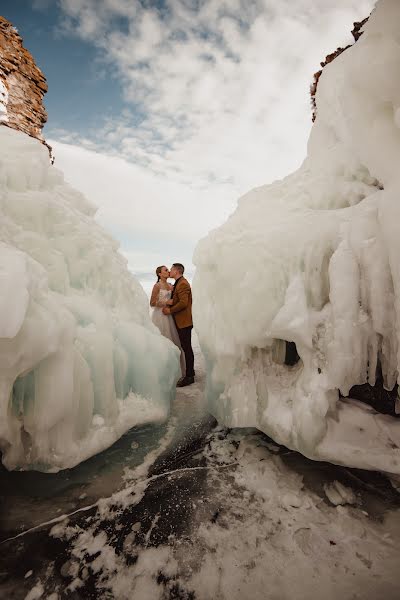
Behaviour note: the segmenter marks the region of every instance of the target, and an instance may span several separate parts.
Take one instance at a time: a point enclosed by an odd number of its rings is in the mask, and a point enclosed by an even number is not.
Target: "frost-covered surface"
[[[278,454],[278,448],[264,441],[253,431],[234,431],[228,434],[221,429],[210,434],[199,467],[185,470],[193,477],[204,469],[207,474],[205,488],[193,493],[182,468],[159,475],[159,484],[161,491],[166,477],[177,491],[176,497],[171,497],[171,506],[183,504],[179,491],[193,494],[185,509],[185,530],[179,534],[179,525],[174,524],[166,542],[159,543],[162,533],[159,523],[175,516],[161,492],[150,514],[134,510],[155,478],[146,476],[145,467],[131,473],[131,479],[124,491],[100,502],[96,516],[77,523],[65,520],[52,527],[50,535],[66,543],[68,560],[60,567],[66,587],[58,586],[50,568],[44,573],[34,573],[29,580],[33,590],[45,590],[45,594],[68,592],[83,598],[94,588],[96,596],[126,600],[134,598],[157,600],[168,598],[238,600],[251,599],[307,600],[320,597],[322,588],[325,599],[333,600],[339,597],[372,600],[385,597],[389,600],[398,599],[399,511],[389,511],[383,519],[370,518],[357,494],[336,480],[329,487],[329,502],[305,486],[301,476],[286,465]],[[161,447],[168,443],[168,432]]]
[[[8,91],[4,83],[0,79],[0,123],[1,121],[5,122],[8,121],[7,109],[8,97]]]
[[[40,590],[45,598],[67,597],[69,593],[76,598],[157,599],[241,600],[245,599],[308,600],[323,597],[327,599],[397,600],[399,596],[398,559],[400,548],[400,526],[399,497],[384,477],[374,473],[356,474],[347,469],[327,464],[312,463],[300,455],[277,445],[255,430],[228,430],[204,420],[205,407],[202,393],[203,371],[201,359],[196,352],[196,385],[178,389],[171,416],[156,448],[152,446],[141,464],[131,465],[125,470],[124,485],[114,493],[107,494],[94,505],[92,499],[86,498],[87,506],[71,504],[70,513],[3,542],[0,567],[5,576],[0,582],[0,595],[17,591],[22,597]],[[72,485],[66,494],[74,493]],[[61,498],[53,498],[56,506]]]
[[[7,469],[30,468],[54,471],[74,465],[109,446],[133,425],[164,419],[167,415],[179,368],[179,353],[173,345],[160,335],[150,321],[146,294],[127,269],[125,260],[117,251],[118,245],[93,220],[94,210],[81,194],[64,182],[61,172],[49,165],[48,152],[40,143],[19,132],[3,126],[0,130],[1,155],[0,160],[0,446]]]
[[[374,386],[377,366],[380,362],[386,389],[392,389],[398,379],[400,354],[400,232],[400,76],[400,3],[395,0],[380,0],[357,43],[325,68],[318,84],[317,117],[308,142],[308,156],[299,170],[282,181],[253,190],[240,199],[237,210],[224,225],[199,243],[195,254],[194,307],[195,324],[208,365],[208,395],[212,413],[227,426],[256,426],[279,442],[312,458],[400,474],[400,421],[374,413],[356,403],[338,401],[339,393],[347,397],[352,386],[368,382]],[[282,364],[282,341],[295,341],[301,361],[291,368]]]

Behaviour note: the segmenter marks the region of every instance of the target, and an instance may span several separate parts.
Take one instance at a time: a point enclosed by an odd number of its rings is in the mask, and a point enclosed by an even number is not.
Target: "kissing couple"
[[[191,336],[193,327],[192,314],[192,294],[190,285],[184,276],[184,266],[180,263],[174,263],[169,271],[165,265],[156,268],[157,281],[153,288],[149,305],[154,308],[152,320],[162,334],[173,342],[181,350],[181,366],[182,376],[177,383],[177,387],[184,387],[194,383],[194,356],[191,341]],[[168,281],[168,277],[174,279],[175,283],[171,285]]]

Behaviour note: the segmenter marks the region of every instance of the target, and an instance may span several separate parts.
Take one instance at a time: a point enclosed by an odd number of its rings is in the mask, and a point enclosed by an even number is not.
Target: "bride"
[[[171,299],[173,287],[167,280],[170,273],[166,266],[161,266],[156,268],[157,282],[153,288],[150,301],[150,306],[154,308],[152,318],[153,323],[157,326],[163,336],[164,336],[171,340],[181,351],[181,366],[182,376],[184,376],[186,371],[184,354],[182,350],[175,322],[172,315],[163,315],[162,308],[166,306],[167,301]]]

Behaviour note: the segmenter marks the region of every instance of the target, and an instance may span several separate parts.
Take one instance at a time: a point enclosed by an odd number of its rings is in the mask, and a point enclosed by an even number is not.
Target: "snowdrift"
[[[94,209],[83,196],[64,182],[62,173],[50,165],[47,149],[36,140],[6,127],[0,127],[0,444],[5,466],[10,469],[34,469],[52,471],[70,467],[107,447],[134,425],[166,418],[179,371],[179,352],[150,322],[147,296],[126,268],[126,261],[117,251],[118,246],[93,220]]]
[[[343,399],[354,385],[375,384],[376,374],[381,372],[385,389],[391,390],[399,379],[400,286],[400,3],[395,0],[380,0],[357,42],[324,69],[317,88],[317,117],[310,136],[307,157],[299,170],[281,181],[255,189],[240,199],[237,210],[226,223],[199,243],[195,253],[194,308],[195,324],[208,365],[208,397],[211,412],[223,423],[232,427],[255,426],[281,443],[310,457],[352,466],[400,473],[400,420],[378,413],[362,403]],[[300,361],[293,365],[284,364],[286,342],[295,342]]]

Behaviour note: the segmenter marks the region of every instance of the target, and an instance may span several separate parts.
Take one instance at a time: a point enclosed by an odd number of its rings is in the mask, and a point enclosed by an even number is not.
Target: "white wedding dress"
[[[157,326],[163,336],[167,337],[169,339],[180,349],[181,355],[181,360],[180,358],[182,375],[185,376],[186,370],[184,354],[182,350],[175,322],[172,316],[163,314],[162,309],[166,304],[167,300],[171,298],[171,290],[160,289],[159,295],[157,301],[157,305],[153,310],[152,319],[153,323]]]

